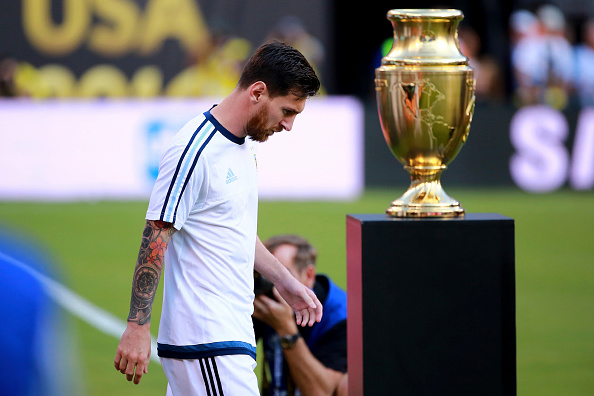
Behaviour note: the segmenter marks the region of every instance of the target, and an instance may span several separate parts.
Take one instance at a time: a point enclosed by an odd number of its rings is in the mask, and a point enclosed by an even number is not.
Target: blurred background
[[[57,394],[110,395],[145,393],[164,394],[165,380],[158,362],[153,362],[140,387],[131,386],[112,366],[118,339],[128,312],[132,272],[138,250],[147,202],[164,142],[189,119],[206,110],[234,88],[244,62],[266,39],[278,38],[300,49],[320,74],[323,94],[310,100],[291,133],[280,134],[258,148],[260,188],[260,238],[283,232],[299,233],[311,240],[320,253],[320,269],[346,288],[345,221],[346,213],[380,213],[408,188],[409,177],[387,147],[379,126],[373,81],[374,71],[392,44],[393,29],[385,14],[392,8],[411,8],[411,2],[378,0],[361,6],[332,0],[275,1],[197,0],[23,0],[0,4],[0,218],[0,266],[10,268],[18,282],[4,282],[17,297],[33,291],[39,304],[51,303],[60,336],[42,338],[51,347],[68,344],[63,353],[50,352],[58,364],[73,368],[51,376],[62,379],[46,386]],[[591,241],[594,228],[594,16],[594,0],[529,1],[460,0],[435,2],[416,1],[415,8],[457,8],[466,15],[458,29],[461,51],[469,58],[477,79],[477,102],[468,141],[441,179],[447,191],[470,212],[496,212],[516,219],[518,358],[518,393],[524,395],[591,395],[594,388],[594,247]],[[0,395],[17,395],[17,388],[4,388],[13,374],[0,369]],[[156,336],[161,301],[157,297],[152,332]],[[16,306],[1,321],[23,312]],[[43,373],[48,359],[35,363]]]

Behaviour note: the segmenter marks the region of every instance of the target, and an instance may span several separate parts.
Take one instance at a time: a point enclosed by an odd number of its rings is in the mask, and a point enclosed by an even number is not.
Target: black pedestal
[[[470,214],[458,219],[391,219],[381,215],[347,215],[348,350],[349,396],[371,396],[392,395],[463,396],[516,395],[516,373],[514,220],[497,214]]]

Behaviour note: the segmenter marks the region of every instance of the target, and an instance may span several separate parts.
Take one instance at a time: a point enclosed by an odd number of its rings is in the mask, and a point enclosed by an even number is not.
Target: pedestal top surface
[[[476,221],[513,221],[513,219],[509,217],[496,213],[466,213],[464,216],[449,218],[432,217],[414,218],[407,218],[391,217],[385,214],[347,214],[348,217],[354,218],[362,222],[406,221],[424,222],[437,221],[471,222]]]

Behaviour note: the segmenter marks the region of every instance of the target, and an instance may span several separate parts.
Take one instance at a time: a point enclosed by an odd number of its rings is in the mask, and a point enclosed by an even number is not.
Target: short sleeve
[[[180,230],[202,194],[204,195],[203,186],[207,185],[208,174],[207,170],[208,166],[207,160],[203,157],[198,155],[190,144],[186,146],[175,145],[167,149],[162,156],[159,167],[159,173],[151,194],[146,220],[160,220],[174,224],[175,229]]]

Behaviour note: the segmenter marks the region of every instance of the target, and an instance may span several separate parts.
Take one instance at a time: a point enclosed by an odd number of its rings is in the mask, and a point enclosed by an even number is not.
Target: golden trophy
[[[386,141],[393,154],[411,175],[411,184],[407,191],[386,210],[387,214],[394,217],[453,217],[463,215],[465,211],[458,202],[446,194],[440,183],[440,175],[457,155],[468,136],[475,103],[475,82],[473,69],[469,67],[468,59],[460,51],[456,27],[463,18],[463,14],[460,10],[418,9],[393,9],[386,14],[394,29],[394,44],[375,72],[375,86],[381,127]]]

